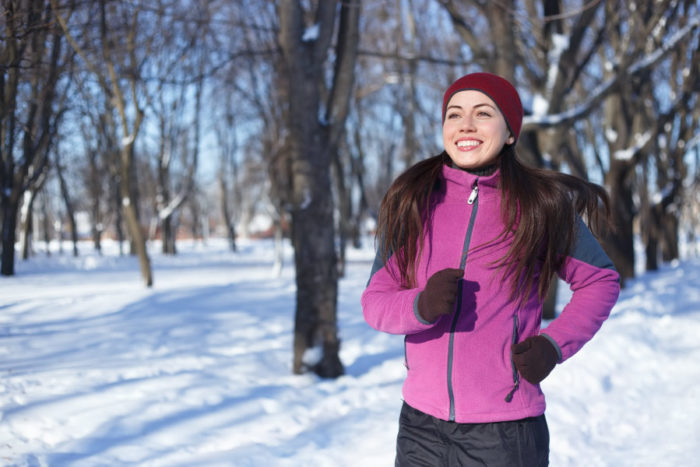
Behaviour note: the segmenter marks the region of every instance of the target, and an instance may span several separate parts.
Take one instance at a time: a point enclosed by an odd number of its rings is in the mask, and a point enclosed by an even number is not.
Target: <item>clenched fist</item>
[[[420,294],[418,300],[418,312],[425,321],[432,323],[436,321],[439,317],[453,312],[458,289],[458,280],[462,278],[464,274],[464,269],[447,268],[434,273],[428,280],[424,289]]]
[[[533,384],[538,384],[550,373],[555,366],[559,358],[558,353],[553,344],[546,338],[540,335],[526,338],[523,342],[515,344],[511,347],[514,364],[523,378]]]

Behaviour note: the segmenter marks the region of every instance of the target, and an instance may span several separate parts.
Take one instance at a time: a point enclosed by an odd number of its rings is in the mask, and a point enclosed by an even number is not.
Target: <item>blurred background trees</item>
[[[209,0],[0,0],[0,176],[1,274],[13,276],[15,262],[38,252],[39,245],[65,238],[73,241],[90,240],[98,252],[106,238],[117,240],[123,252],[139,256],[144,284],[154,284],[149,255],[156,239],[164,254],[176,254],[179,237],[226,236],[235,252],[237,238],[253,235],[292,239],[298,283],[294,372],[306,371],[301,357],[314,344],[323,347],[324,355],[313,370],[330,377],[341,373],[335,315],[337,279],[344,269],[346,246],[369,241],[378,206],[388,185],[406,166],[440,151],[440,109],[442,92],[452,80],[468,72],[483,70],[501,74],[515,82],[527,109],[518,151],[528,163],[575,174],[606,186],[611,196],[615,228],[601,239],[624,280],[685,255],[697,255],[700,220],[700,78],[700,8],[695,0],[641,2],[589,0],[399,0],[391,1]]]

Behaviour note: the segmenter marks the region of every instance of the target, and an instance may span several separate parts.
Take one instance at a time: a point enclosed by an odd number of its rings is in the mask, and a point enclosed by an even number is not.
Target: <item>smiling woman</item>
[[[546,403],[539,384],[557,364],[571,357],[597,332],[618,298],[619,275],[581,218],[596,219],[599,201],[607,207],[607,198],[603,188],[564,174],[529,168],[519,162],[515,151],[524,111],[516,89],[504,78],[488,73],[473,73],[456,80],[443,95],[443,153],[412,166],[395,180],[381,203],[377,235],[381,245],[362,302],[365,321],[380,331],[405,335],[405,360],[408,371],[403,388],[404,405],[399,420],[396,465],[548,465],[549,435],[544,413]],[[575,290],[563,313],[541,333],[542,304],[555,273]]]

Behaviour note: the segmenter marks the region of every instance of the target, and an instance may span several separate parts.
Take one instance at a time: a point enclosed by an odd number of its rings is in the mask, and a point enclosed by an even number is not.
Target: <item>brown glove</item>
[[[462,278],[465,270],[461,269],[447,268],[433,274],[428,280],[424,289],[420,294],[418,300],[418,312],[424,320],[431,323],[436,321],[440,316],[452,313],[453,311],[458,289],[458,280]]]
[[[514,363],[523,378],[533,384],[537,384],[546,378],[556,364],[559,358],[557,350],[552,343],[545,337],[538,335],[533,337],[530,337],[519,343],[512,345],[511,349]]]

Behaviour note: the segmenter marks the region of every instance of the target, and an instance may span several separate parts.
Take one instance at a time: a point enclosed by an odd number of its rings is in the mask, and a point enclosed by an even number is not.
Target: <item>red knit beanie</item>
[[[503,115],[508,127],[517,142],[521,127],[523,116],[523,109],[521,101],[517,91],[511,83],[505,79],[497,75],[483,72],[478,72],[465,75],[455,81],[447,90],[444,95],[442,110],[442,120],[444,124],[446,109],[450,99],[457,92],[468,90],[476,90],[485,94],[494,101]]]

